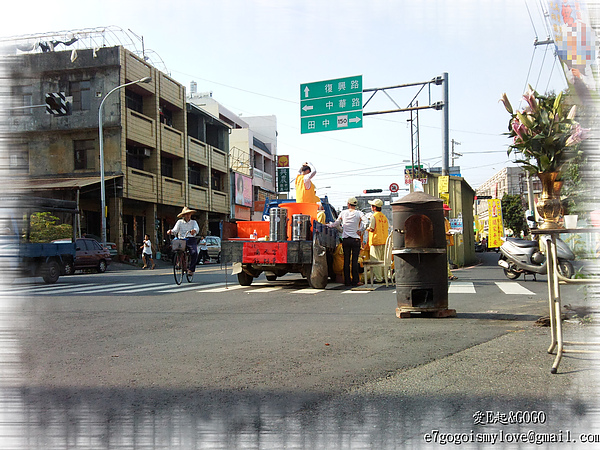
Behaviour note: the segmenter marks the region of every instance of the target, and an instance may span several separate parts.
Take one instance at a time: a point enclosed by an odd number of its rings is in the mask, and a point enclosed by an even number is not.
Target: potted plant
[[[561,228],[558,222],[562,210],[560,198],[560,190],[562,183],[559,178],[564,165],[578,154],[577,145],[583,140],[583,128],[574,120],[577,109],[576,105],[567,106],[563,93],[541,95],[530,86],[523,98],[527,105],[521,110],[513,110],[505,92],[500,100],[511,116],[507,133],[513,140],[507,152],[509,156],[514,151],[518,156],[517,163],[530,173],[538,176],[542,183],[542,194],[537,205],[537,211],[544,220],[540,228],[546,229]]]

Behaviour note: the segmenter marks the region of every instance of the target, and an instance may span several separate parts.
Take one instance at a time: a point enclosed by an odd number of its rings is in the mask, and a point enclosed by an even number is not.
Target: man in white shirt
[[[342,244],[344,256],[344,282],[346,286],[356,286],[360,285],[359,278],[358,263],[359,253],[361,249],[362,233],[365,227],[365,217],[363,213],[356,209],[358,202],[355,197],[351,197],[348,201],[348,209],[342,211],[336,221],[327,225],[329,227],[336,227],[341,224],[342,228]]]
[[[191,259],[191,263],[188,271],[191,275],[195,272],[195,268],[197,263],[198,251],[197,247],[196,236],[199,231],[199,227],[196,221],[190,218],[196,211],[192,210],[187,207],[184,207],[181,213],[176,216],[180,219],[176,223],[173,229],[167,231],[167,234],[172,235],[180,239],[186,239],[186,248],[190,251]]]

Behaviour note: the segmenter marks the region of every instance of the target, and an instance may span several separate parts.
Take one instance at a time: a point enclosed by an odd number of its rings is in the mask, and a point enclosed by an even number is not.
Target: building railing
[[[163,176],[162,179],[162,193],[161,197],[162,203],[170,205],[185,206],[185,182],[181,180]]]
[[[158,198],[157,193],[157,175],[129,167],[127,169],[127,177],[125,183],[125,194],[127,198],[150,202],[157,202]]]
[[[126,118],[126,136],[128,140],[134,141],[144,146],[151,148],[157,148],[155,121],[149,117],[128,108]]]
[[[188,136],[189,160],[206,166],[210,165],[209,164],[209,152],[207,144],[197,139]]]
[[[183,133],[180,131],[165,124],[161,124],[161,151],[163,151],[182,158],[184,157],[184,146]]]

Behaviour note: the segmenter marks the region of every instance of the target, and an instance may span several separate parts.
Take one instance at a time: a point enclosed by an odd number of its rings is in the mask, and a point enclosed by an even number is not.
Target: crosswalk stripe
[[[131,287],[119,289],[119,293],[134,293],[155,290],[159,288],[170,286],[166,283],[152,283],[150,284],[138,285]]]
[[[49,287],[46,289],[40,289],[35,291],[30,293],[35,294],[40,294],[69,293],[79,291],[84,291],[87,289],[103,286],[98,284],[93,284],[91,285],[79,285],[67,287],[59,287],[61,288],[53,287]]]
[[[472,282],[451,282],[447,292],[450,294],[472,294],[476,293],[474,283]]]
[[[267,293],[280,290],[283,288],[280,286],[276,286],[278,287],[261,287],[256,289],[252,289],[248,290],[248,293]]]
[[[319,289],[305,288],[307,289],[302,289],[290,291],[292,292],[290,293],[312,294],[314,294],[319,293],[325,291],[325,289]]]
[[[13,286],[6,292],[11,293],[16,293],[27,292],[34,293],[40,291],[44,291],[51,290],[55,291],[65,289],[69,289],[86,287],[93,286],[98,286],[98,283],[86,283],[77,285],[67,284],[41,285],[29,285]]]
[[[505,294],[514,295],[535,295],[535,293],[517,283],[511,282],[494,282]]]
[[[227,292],[233,290],[241,289],[246,287],[247,286],[236,285],[232,285],[227,287],[223,287],[204,289],[201,291],[204,293],[218,293]]]

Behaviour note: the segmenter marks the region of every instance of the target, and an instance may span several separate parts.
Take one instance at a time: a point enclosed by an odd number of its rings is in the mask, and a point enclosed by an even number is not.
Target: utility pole
[[[455,159],[461,156],[463,156],[462,154],[455,152],[455,145],[461,145],[461,143],[452,139],[451,142],[452,146],[451,155],[452,153],[451,160],[452,158],[452,163],[451,167],[454,167],[455,165]]]
[[[449,164],[449,96],[448,77],[448,73],[444,72],[442,77],[443,89],[443,112],[442,135],[442,148],[443,154],[442,171],[442,175],[446,176],[449,175],[448,162]]]

